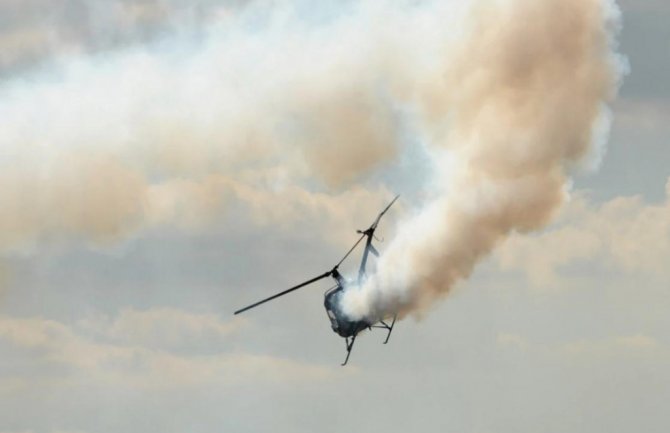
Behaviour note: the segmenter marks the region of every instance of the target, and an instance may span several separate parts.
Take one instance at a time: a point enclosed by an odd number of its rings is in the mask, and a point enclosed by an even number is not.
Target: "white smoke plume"
[[[117,241],[152,226],[202,227],[217,221],[229,210],[246,209],[259,224],[298,225],[306,215],[328,215],[330,224],[344,227],[373,214],[391,194],[383,183],[370,181],[369,173],[399,158],[403,146],[420,144],[430,151],[437,176],[431,198],[411,220],[405,221],[379,263],[378,272],[359,290],[347,292],[345,307],[353,317],[376,317],[423,307],[468,276],[477,262],[513,231],[530,231],[544,226],[564,199],[569,169],[586,161],[597,161],[608,125],[606,104],[615,96],[622,68],[613,46],[620,19],[616,5],[608,0],[529,0],[405,1],[321,1],[316,9],[299,1],[257,1],[232,9],[220,8],[204,28],[180,30],[147,46],[116,47],[113,51],[63,57],[44,70],[0,82],[0,253],[38,242],[75,238],[103,242]],[[366,204],[351,213],[352,203]],[[415,136],[407,144],[407,129]]]
[[[369,2],[370,6],[334,6],[333,16],[311,18],[291,2],[250,2],[250,7],[218,10],[218,19],[211,18],[209,27],[184,30],[150,46],[132,46],[110,52],[62,58],[57,65],[0,82],[0,252],[47,242],[77,239],[107,244],[154,226],[202,227],[221,219],[229,209],[244,208],[261,224],[269,220],[273,225],[294,224],[312,216],[339,226],[350,225],[350,215],[369,215],[365,208],[345,214],[351,202],[369,203],[369,211],[380,206],[388,193],[382,185],[362,188],[355,183],[367,171],[393,158],[396,151],[394,108],[383,78],[387,68],[400,73],[402,65],[383,64],[393,42],[388,41],[386,24],[375,24],[373,18],[382,8],[382,2]],[[395,20],[405,21],[403,8],[397,8]]]
[[[343,300],[344,309],[353,317],[375,319],[398,312],[402,315],[424,307],[448,292],[458,281],[468,277],[477,263],[512,232],[527,232],[544,227],[565,200],[570,169],[582,165],[597,164],[609,125],[607,104],[616,95],[622,71],[621,59],[615,54],[615,36],[619,26],[619,12],[614,3],[602,0],[501,0],[475,2],[464,24],[463,37],[445,54],[448,59],[440,79],[443,91],[427,113],[426,125],[435,146],[439,192],[417,214],[401,225],[396,237],[381,258],[376,273],[359,288],[348,291]],[[443,130],[434,127],[446,121],[448,126]]]

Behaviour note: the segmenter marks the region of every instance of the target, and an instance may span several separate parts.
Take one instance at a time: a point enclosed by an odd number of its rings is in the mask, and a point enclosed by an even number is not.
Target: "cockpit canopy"
[[[346,314],[342,311],[340,304],[341,297],[345,290],[342,285],[338,285],[328,290],[325,294],[324,305],[331,324],[331,328],[339,335],[343,337],[348,337],[353,336],[362,330],[373,325],[364,320],[357,321],[349,319]]]

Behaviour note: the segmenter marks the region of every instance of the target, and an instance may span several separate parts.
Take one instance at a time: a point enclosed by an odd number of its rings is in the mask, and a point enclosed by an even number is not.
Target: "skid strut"
[[[355,334],[351,339],[350,341],[348,337],[345,338],[345,340],[346,348],[347,352],[345,360],[341,365],[341,366],[345,366],[347,363],[352,349],[356,338]]]
[[[380,320],[381,326],[379,325],[375,325],[371,327],[389,330],[386,338],[383,344],[387,344],[389,340],[392,331],[395,323],[396,321],[397,315],[394,315],[392,321],[390,325],[385,322],[382,320]]]
[[[397,315],[394,315],[393,319],[389,328],[388,329],[388,333],[386,338],[383,344],[387,344],[389,340],[391,334],[397,317]]]

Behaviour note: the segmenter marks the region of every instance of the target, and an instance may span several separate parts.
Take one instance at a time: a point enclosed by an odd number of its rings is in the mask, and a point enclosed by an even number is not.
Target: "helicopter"
[[[379,253],[372,243],[373,239],[378,240],[374,234],[381,219],[400,196],[398,195],[388,204],[366,230],[356,230],[361,235],[359,238],[344,256],[332,269],[320,275],[234,312],[235,315],[239,314],[328,277],[335,279],[336,285],[327,290],[324,295],[324,306],[331,324],[332,330],[345,340],[346,348],[346,357],[341,366],[347,365],[356,338],[360,332],[366,329],[379,328],[389,331],[383,344],[387,344],[396,321],[397,314],[393,315],[390,324],[386,322],[392,317],[387,317],[374,322],[365,319],[353,320],[343,311],[340,305],[340,300],[348,288],[353,286],[340,274],[338,268],[343,263],[362,241],[366,239],[358,273],[357,284],[361,285],[366,275],[366,269],[369,253],[379,258]]]

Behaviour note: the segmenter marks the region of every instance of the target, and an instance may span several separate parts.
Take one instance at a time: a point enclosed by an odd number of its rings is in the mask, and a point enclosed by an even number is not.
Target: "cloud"
[[[558,359],[565,362],[605,361],[615,358],[646,358],[650,360],[661,361],[670,359],[670,348],[651,336],[641,334],[623,335],[597,339],[583,339],[567,342],[555,343],[533,342],[518,334],[510,333],[499,333],[497,337],[497,345],[502,349],[511,350]]]
[[[131,345],[169,350],[173,350],[200,344],[208,344],[217,347],[228,337],[239,331],[245,324],[245,320],[240,317],[228,322],[223,322],[217,315],[204,313],[198,314],[172,308],[162,308],[157,307],[146,310],[137,310],[133,308],[124,308],[113,318],[97,316],[77,322],[77,330],[90,334],[96,337],[108,338],[116,344]]]
[[[625,128],[629,128],[634,130],[651,131],[662,131],[667,129],[670,118],[670,101],[662,99],[650,99],[631,98],[620,100],[616,105],[616,117],[615,122]],[[645,145],[645,140],[628,143],[635,146]]]
[[[496,341],[499,346],[506,347],[512,347],[516,348],[520,350],[526,350],[529,344],[527,340],[523,337],[517,334],[507,333],[499,333],[497,337]]]
[[[623,336],[606,339],[599,341],[579,341],[566,344],[559,347],[560,353],[564,358],[570,361],[600,361],[615,358],[632,358],[647,359],[652,361],[661,362],[666,361],[670,359],[670,352],[669,348],[658,343],[654,338],[643,335],[632,335],[630,336]]]
[[[0,215],[0,247],[20,246],[28,242],[40,240],[52,236],[81,235],[102,242],[115,238],[126,233],[141,222],[144,201],[147,186],[142,176],[124,166],[114,159],[70,154],[58,160],[62,161],[46,177],[36,173],[29,174],[23,169],[14,167],[4,170],[0,176],[0,190],[5,211]]]
[[[6,353],[6,359],[22,350],[30,350],[33,363],[40,361],[44,365],[33,370],[26,376],[4,378],[3,382],[21,380],[8,389],[25,386],[36,381],[45,380],[55,384],[73,384],[83,381],[103,386],[154,389],[176,388],[217,384],[226,385],[259,381],[272,383],[290,381],[328,380],[334,372],[329,368],[270,356],[227,351],[206,355],[170,351],[169,346],[174,346],[177,339],[186,339],[196,336],[211,338],[211,334],[227,336],[237,328],[237,323],[222,323],[214,317],[206,314],[194,314],[172,309],[156,309],[146,311],[124,310],[114,320],[107,322],[103,320],[85,321],[74,327],[56,321],[38,318],[24,318],[0,317],[0,340],[10,344],[14,348]],[[49,368],[61,365],[66,370]],[[41,369],[48,375],[35,374]],[[176,336],[164,334],[173,331]]]
[[[0,6],[2,17],[0,23],[0,75],[10,76],[68,55],[79,53],[92,53],[111,50],[130,45],[154,41],[166,33],[184,29],[196,30],[208,22],[219,20],[236,11],[245,1],[196,0],[188,3],[156,0],[91,0],[87,1],[71,0],[4,0]]]
[[[558,284],[560,271],[573,263],[598,263],[614,271],[640,275],[644,274],[668,278],[667,259],[670,255],[670,178],[666,185],[666,201],[659,204],[648,204],[639,196],[619,197],[598,205],[591,203],[585,195],[576,194],[553,227],[535,236],[515,235],[499,248],[496,254],[497,262],[503,270],[521,270],[535,286],[550,286]]]

